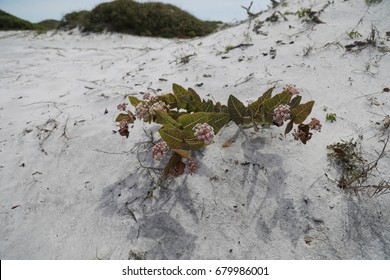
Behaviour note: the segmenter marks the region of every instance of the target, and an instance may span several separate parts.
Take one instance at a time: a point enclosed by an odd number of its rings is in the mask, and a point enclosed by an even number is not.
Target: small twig
[[[284,15],[279,11],[276,12],[286,21],[288,21],[287,17]]]
[[[63,131],[63,132],[59,138],[63,137],[67,139],[68,141],[70,138],[68,134],[67,126],[69,119],[69,115],[64,126]]]
[[[254,78],[254,74],[252,73],[249,74],[249,75],[245,77],[238,80],[234,86],[235,87],[236,87],[249,81]],[[240,81],[241,80],[243,81]]]
[[[106,154],[117,155],[129,154],[132,152],[128,151],[118,152],[113,152],[105,151],[93,148],[92,149],[92,150],[98,152]]]

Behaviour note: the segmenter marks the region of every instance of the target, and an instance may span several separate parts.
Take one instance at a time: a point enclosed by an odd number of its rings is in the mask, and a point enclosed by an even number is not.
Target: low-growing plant
[[[326,117],[326,121],[328,121],[332,123],[336,121],[337,120],[336,116],[337,117],[336,113],[327,113]]]
[[[388,193],[390,192],[390,180],[383,179],[378,182],[375,178],[380,173],[377,169],[378,163],[385,155],[386,148],[390,138],[388,136],[381,151],[376,159],[369,163],[363,156],[360,145],[354,140],[338,142],[327,146],[328,150],[328,156],[335,164],[339,168],[340,177],[337,183],[338,187],[344,190],[351,191],[358,195],[360,192],[367,191],[372,196],[377,196]]]
[[[363,36],[357,31],[351,31],[347,33],[349,34],[347,35],[351,38],[349,39],[355,39]]]
[[[311,101],[301,104],[302,98],[299,94],[299,90],[293,85],[288,85],[284,87],[282,92],[272,96],[274,87],[270,88],[255,101],[246,106],[235,96],[230,95],[226,105],[210,100],[203,99],[191,88],[186,89],[178,84],[173,84],[173,92],[157,96],[153,96],[148,93],[144,95],[142,100],[132,96],[128,97],[130,102],[135,108],[135,114],[127,109],[127,103],[118,104],[118,108],[121,112],[115,120],[118,124],[120,135],[129,137],[129,129],[137,118],[148,123],[156,123],[161,126],[158,131],[161,139],[151,150],[154,160],[161,161],[168,153],[170,157],[162,173],[165,178],[171,175],[180,177],[187,167],[189,174],[196,172],[197,166],[192,153],[213,143],[215,137],[225,125],[232,121],[241,128],[248,128],[253,127],[258,132],[260,127],[268,127],[274,125],[279,127],[286,123],[285,136],[293,130],[293,138],[305,144],[312,138],[312,131],[321,131],[321,125],[318,119],[312,118],[308,124],[303,123],[311,113],[315,101]]]
[[[296,13],[299,18],[310,17],[316,13],[316,12],[313,11],[309,8],[301,8],[301,9],[296,12]]]

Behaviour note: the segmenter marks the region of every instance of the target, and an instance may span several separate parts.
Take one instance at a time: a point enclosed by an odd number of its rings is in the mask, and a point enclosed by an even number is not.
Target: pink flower
[[[288,92],[291,96],[297,95],[301,92],[298,91],[300,90],[296,88],[296,85],[289,84],[287,85],[284,87],[283,86],[283,90]]]
[[[124,128],[128,128],[128,122],[126,121],[121,121],[119,124],[119,128],[122,128],[120,129]]]
[[[117,104],[117,109],[121,111],[126,111],[126,109],[127,103],[122,103],[118,105]]]
[[[204,123],[202,124],[198,124],[192,129],[195,131],[194,135],[197,139],[202,141],[206,144],[210,144],[213,142],[214,136],[214,130],[208,123]]]
[[[159,161],[163,158],[168,149],[167,143],[164,141],[161,142],[155,145],[151,148],[151,150],[154,160]]]
[[[151,94],[149,93],[145,93],[143,96],[143,100],[150,100],[151,98]]]
[[[149,108],[148,103],[147,103],[142,102],[138,104],[135,109],[136,111],[136,115],[139,119],[143,119],[145,120],[149,118],[150,116],[149,112]]]
[[[191,157],[191,158],[188,159],[188,166],[187,164],[189,174],[192,175],[196,172],[198,168],[196,163],[195,159]]]
[[[126,136],[127,139],[129,136],[129,129],[128,122],[126,121],[121,121],[119,124],[119,129],[118,131],[121,136]]]
[[[148,120],[152,117],[156,115],[155,112],[159,111],[163,111],[168,112],[169,110],[169,105],[162,101],[158,101],[158,97],[154,95],[151,99],[144,101],[140,103],[136,106],[136,115],[139,119]]]
[[[290,111],[290,106],[288,105],[279,105],[278,107],[274,109],[273,118],[274,123],[278,126],[284,125],[283,124],[283,123],[291,118]]]
[[[319,132],[321,132],[322,125],[318,119],[314,118],[313,117],[311,122],[310,122],[309,126],[311,130],[315,130]]]
[[[149,110],[149,114],[154,116],[156,111],[161,111],[168,112],[169,108],[169,105],[168,105],[162,101],[158,101],[150,105]]]
[[[304,144],[305,144],[311,139],[312,135],[312,133],[308,131],[310,130],[309,125],[301,124],[298,126],[298,130],[294,128],[294,132],[292,134],[294,138],[294,140],[299,140]]]

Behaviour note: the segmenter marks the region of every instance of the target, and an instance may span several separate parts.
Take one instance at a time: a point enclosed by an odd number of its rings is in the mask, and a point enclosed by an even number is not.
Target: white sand
[[[381,121],[390,113],[390,94],[382,89],[390,86],[389,38],[385,33],[390,30],[390,0],[368,7],[363,0],[335,1],[319,17],[325,24],[306,23],[294,15],[286,15],[288,21],[266,22],[260,30],[268,35],[254,34],[248,22],[223,30],[205,38],[190,40],[169,40],[113,34],[89,35],[62,32],[37,35],[29,32],[0,32],[0,259],[124,259],[138,257],[156,259],[390,259],[390,194],[371,199],[363,195],[359,199],[340,190],[335,182],[326,178],[338,179],[337,173],[328,160],[326,146],[338,141],[363,138],[361,142],[367,159],[372,160],[381,150],[387,132]],[[312,115],[322,121],[323,129],[306,145],[282,136],[283,128],[272,128],[256,133],[249,129],[229,148],[221,148],[222,144],[236,133],[237,127],[232,124],[221,131],[216,138],[216,143],[205,149],[198,157],[200,168],[196,175],[177,178],[171,185],[172,192],[155,190],[153,199],[144,199],[151,184],[144,170],[140,169],[135,152],[130,152],[136,143],[147,140],[142,129],[155,130],[157,126],[137,123],[127,140],[114,133],[115,128],[116,106],[128,95],[141,96],[140,92],[171,91],[172,82],[195,88],[202,98],[214,98],[225,104],[230,93],[245,101],[252,101],[275,83],[279,92],[285,84],[294,83],[301,89],[303,100],[316,100]],[[343,46],[368,37],[373,25],[378,32],[377,48],[370,46],[360,52],[346,52]],[[275,10],[295,12],[302,7],[319,10],[329,1],[291,0],[286,7],[279,7]],[[383,178],[389,180],[390,159],[387,153],[377,168]],[[254,46],[221,54],[227,46],[233,46],[247,42]],[[324,121],[328,112],[337,113],[337,121],[333,123]],[[354,28],[363,38],[350,39],[347,34]],[[177,63],[182,57],[196,53],[187,64]],[[257,18],[263,21],[275,11],[269,10]],[[381,106],[371,105],[371,97],[376,97]],[[269,53],[271,48],[276,49],[276,57],[272,59]],[[309,46],[312,51],[303,56]]]

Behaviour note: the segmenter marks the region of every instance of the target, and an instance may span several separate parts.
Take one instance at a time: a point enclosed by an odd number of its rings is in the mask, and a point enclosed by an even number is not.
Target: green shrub
[[[45,20],[33,25],[35,29],[44,30],[52,30],[57,29],[60,23],[60,21],[56,20]]]
[[[130,132],[129,130],[137,119],[150,123],[157,123],[160,127],[159,132],[161,140],[150,149],[155,161],[161,161],[168,153],[170,159],[166,161],[163,174],[163,180],[170,176],[181,176],[187,167],[189,174],[195,173],[197,166],[193,154],[214,142],[214,136],[218,134],[222,128],[230,122],[234,122],[241,129],[253,127],[255,131],[260,131],[260,127],[268,127],[272,125],[282,126],[286,123],[285,136],[293,130],[295,124],[296,127],[292,133],[293,138],[305,144],[312,138],[313,131],[320,132],[322,126],[319,120],[313,117],[307,125],[303,123],[310,114],[315,102],[311,101],[301,103],[302,98],[299,94],[299,90],[293,85],[286,85],[281,93],[272,95],[274,87],[269,89],[247,106],[233,95],[229,96],[227,104],[202,99],[191,87],[187,89],[177,84],[173,84],[171,93],[156,96],[146,93],[141,100],[133,96],[128,97],[131,105],[135,107],[135,114],[128,110],[126,102],[116,106],[120,112],[115,120],[118,124],[118,131],[120,135],[129,138]],[[223,147],[231,146],[231,141],[229,145],[225,143]]]
[[[0,29],[1,31],[10,30],[33,30],[35,26],[31,23],[27,21],[21,19],[5,12],[1,10],[0,11]]]
[[[214,31],[218,26],[220,22],[201,21],[190,14],[172,5],[155,2],[140,3],[130,0],[117,0],[112,2],[100,4],[91,11],[74,12],[66,15],[61,23],[60,28],[70,29],[78,27],[84,32],[101,32],[105,31],[147,36],[163,37],[170,38],[174,37],[185,38],[191,38],[197,36],[204,36]]]
[[[78,12],[73,12],[65,15],[61,22],[59,23],[58,28],[66,29],[67,30],[72,29],[77,27],[86,25],[87,23],[87,18],[89,14],[89,11],[80,11]]]

